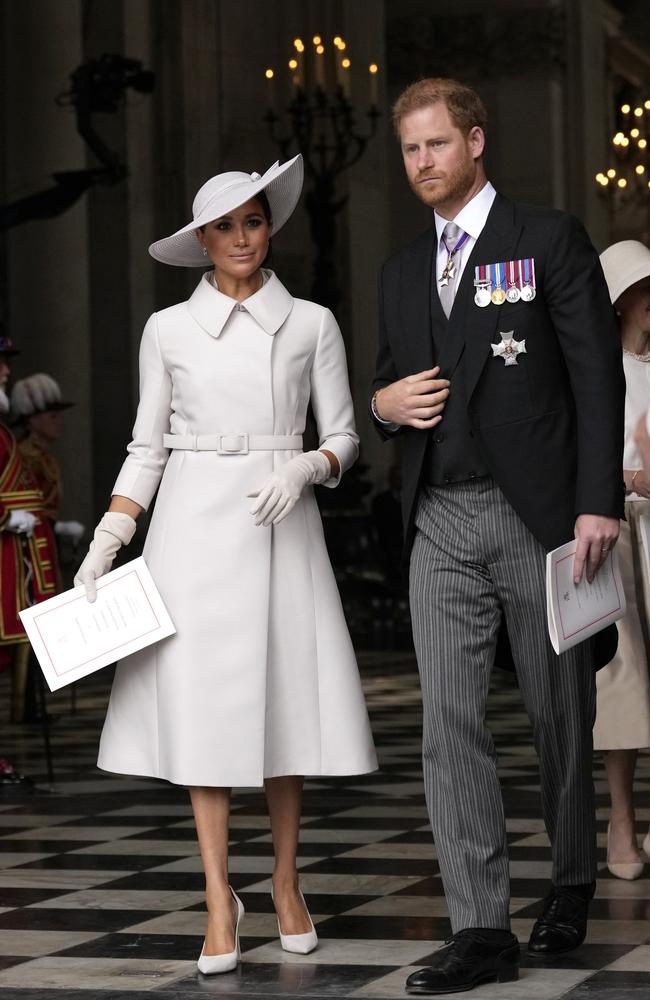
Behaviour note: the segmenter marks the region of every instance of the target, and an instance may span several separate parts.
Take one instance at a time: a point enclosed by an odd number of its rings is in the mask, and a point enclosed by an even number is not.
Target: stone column
[[[94,516],[91,488],[94,456],[91,441],[91,362],[90,358],[87,229],[88,201],[85,195],[71,208],[56,217],[28,222],[7,231],[3,238],[6,254],[6,300],[3,305],[8,331],[24,352],[13,367],[15,378],[39,371],[49,372],[60,383],[65,396],[76,401],[77,407],[67,413],[65,437],[59,449],[65,494],[62,515],[79,519],[90,525]],[[53,187],[52,173],[85,167],[84,145],[76,132],[72,111],[55,103],[56,96],[69,87],[69,74],[82,62],[82,4],[76,0],[25,0],[1,4],[4,85],[2,89],[2,152],[5,201],[10,202]]]

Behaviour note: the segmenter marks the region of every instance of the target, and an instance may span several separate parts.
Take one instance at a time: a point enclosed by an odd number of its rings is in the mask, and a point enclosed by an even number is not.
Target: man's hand
[[[441,368],[435,368],[412,375],[384,387],[376,393],[375,404],[378,415],[383,420],[420,429],[428,429],[434,427],[442,418],[441,414],[449,394],[449,380],[436,378]]]
[[[575,537],[578,543],[574,559],[573,578],[576,585],[581,581],[584,569],[590,584],[610,551],[616,543],[619,533],[620,524],[618,519],[588,514],[582,514],[577,517],[575,524]]]
[[[648,426],[647,415],[644,413],[637,423],[634,438],[641,454],[645,472],[648,478],[650,478],[650,435],[648,432]]]

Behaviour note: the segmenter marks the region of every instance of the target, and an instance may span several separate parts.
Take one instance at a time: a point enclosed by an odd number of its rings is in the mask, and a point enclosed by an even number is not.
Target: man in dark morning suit
[[[485,725],[485,702],[498,639],[504,625],[539,756],[543,814],[553,851],[552,886],[529,940],[529,954],[548,955],[575,948],[583,942],[596,871],[591,732],[595,714],[594,667],[610,659],[616,646],[609,630],[557,657],[548,639],[545,598],[545,552],[577,537],[574,579],[593,578],[616,539],[623,510],[622,464],[624,388],[619,337],[598,257],[581,224],[567,213],[510,202],[487,182],[482,160],[486,115],[478,95],[452,80],[423,80],[404,91],[393,110],[408,180],[415,194],[435,211],[432,228],[386,262],[381,275],[379,352],[371,411],[383,436],[401,435],[403,462],[403,509],[414,633],[424,705],[423,768],[428,807],[454,936],[427,967],[408,977],[408,992],[434,994],[470,989],[481,982],[517,978],[520,946],[510,931],[508,859],[505,823],[492,739]]]

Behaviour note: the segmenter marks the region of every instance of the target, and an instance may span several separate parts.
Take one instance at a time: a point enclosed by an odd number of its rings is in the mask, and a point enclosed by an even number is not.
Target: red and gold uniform
[[[53,523],[59,519],[62,493],[60,468],[57,460],[52,454],[46,441],[36,432],[30,431],[26,437],[19,442],[18,446],[27,470],[31,475],[35,485],[41,492],[44,502],[44,513]]]
[[[26,467],[13,434],[0,422],[0,659],[9,646],[28,641],[17,613],[30,604],[42,601],[56,594],[56,545],[51,523],[46,510],[46,503],[32,476]],[[28,510],[38,518],[32,536],[19,535],[6,529],[12,510]]]

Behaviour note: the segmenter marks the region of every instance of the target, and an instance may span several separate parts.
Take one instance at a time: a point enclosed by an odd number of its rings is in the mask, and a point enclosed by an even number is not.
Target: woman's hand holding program
[[[136,529],[136,521],[128,514],[112,511],[105,513],[96,528],[88,551],[73,581],[75,586],[85,586],[87,599],[92,603],[96,600],[96,580],[107,573],[110,569],[117,553],[122,546],[130,542]]]

